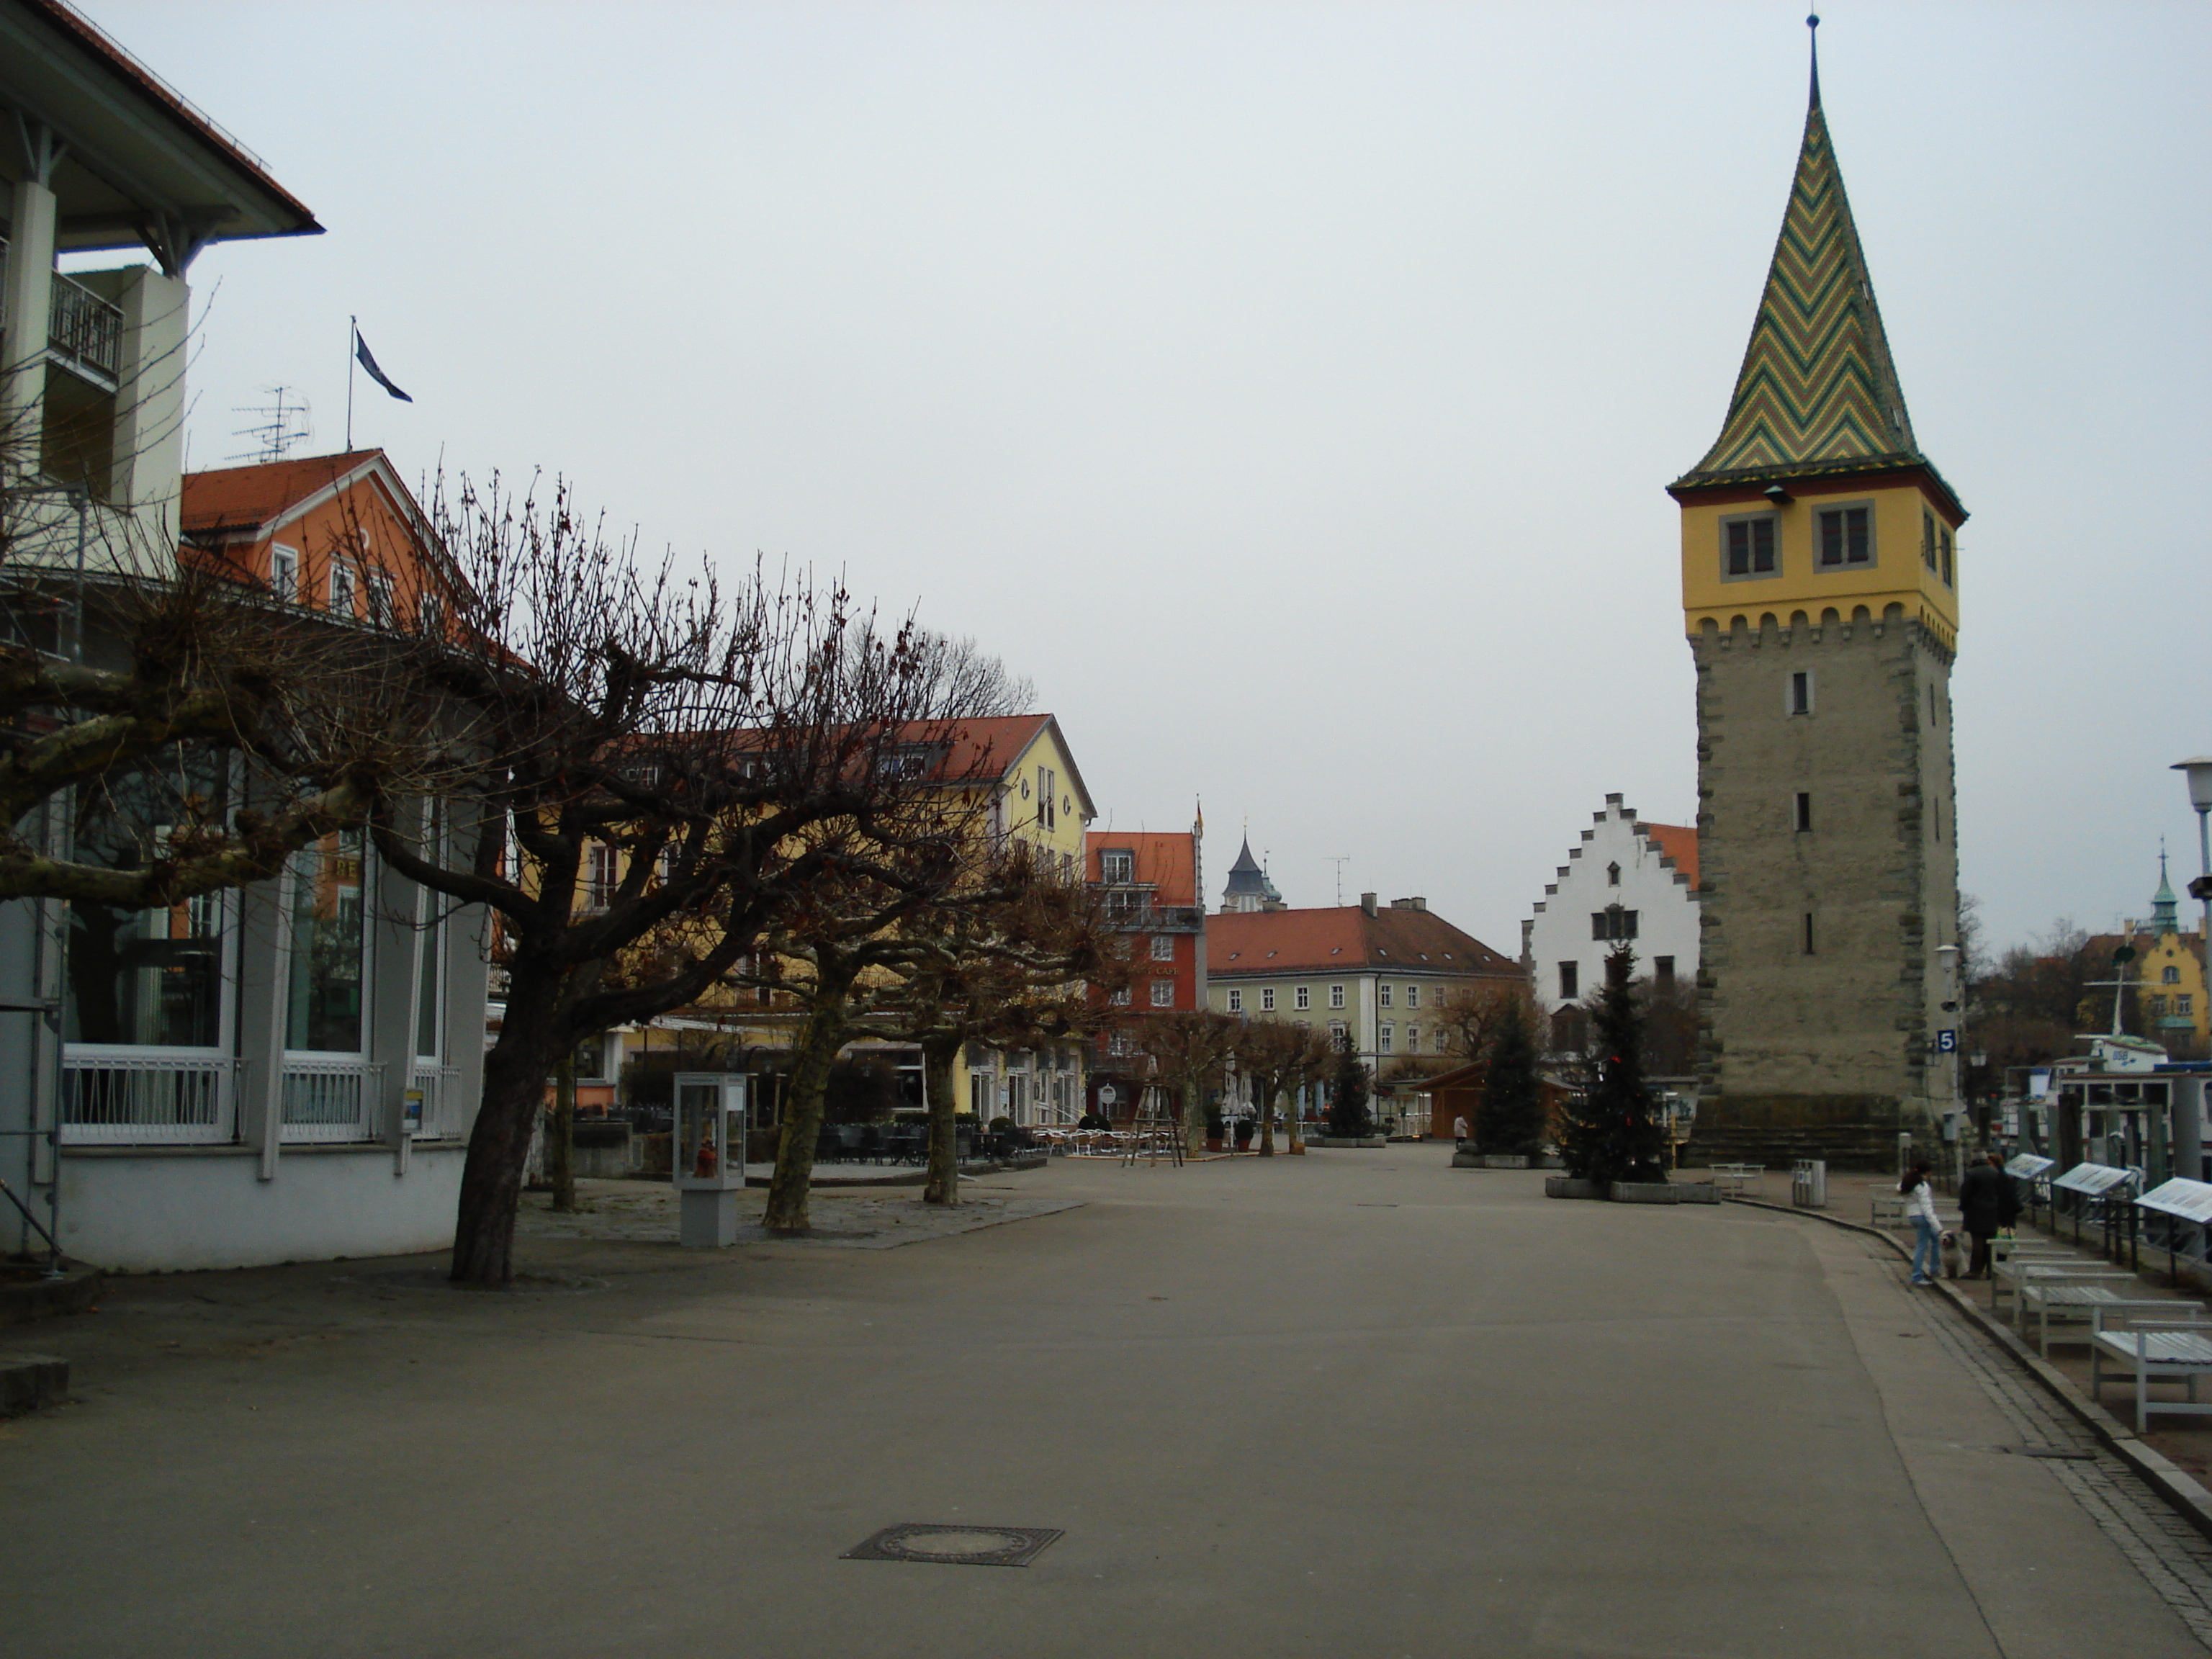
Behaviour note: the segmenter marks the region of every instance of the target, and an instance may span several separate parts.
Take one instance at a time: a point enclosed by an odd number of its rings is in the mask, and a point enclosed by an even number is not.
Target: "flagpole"
[[[352,437],[354,369],[358,336],[356,315],[349,318],[349,330],[345,451],[350,453],[353,447]]]

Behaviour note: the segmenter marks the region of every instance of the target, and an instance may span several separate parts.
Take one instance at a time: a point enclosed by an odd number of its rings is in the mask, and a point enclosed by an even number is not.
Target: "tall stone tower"
[[[1963,507],[1916,443],[1821,106],[1816,59],[1795,183],[1722,434],[1697,466],[1668,487],[1680,508],[1683,610],[1697,674],[1702,896],[1700,1148],[1717,1156],[1887,1158],[1900,1128],[1924,1136],[1955,1097],[1958,906],[1950,673],[1956,647]]]

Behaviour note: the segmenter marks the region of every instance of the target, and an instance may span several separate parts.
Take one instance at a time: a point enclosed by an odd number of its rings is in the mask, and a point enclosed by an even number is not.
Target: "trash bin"
[[[1791,1194],[1793,1206],[1803,1208],[1826,1208],[1826,1166],[1824,1159],[1801,1159],[1796,1161],[1793,1168]]]

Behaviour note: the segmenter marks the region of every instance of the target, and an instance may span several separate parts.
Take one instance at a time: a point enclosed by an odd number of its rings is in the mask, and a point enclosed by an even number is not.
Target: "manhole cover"
[[[1025,1566],[1062,1534],[1062,1529],[984,1526],[970,1524],[945,1525],[908,1523],[883,1528],[844,1554],[840,1559],[893,1560],[962,1565]]]

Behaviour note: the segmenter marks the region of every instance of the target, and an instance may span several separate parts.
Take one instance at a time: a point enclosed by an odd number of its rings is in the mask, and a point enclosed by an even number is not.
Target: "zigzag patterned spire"
[[[1779,473],[1854,470],[1869,463],[1926,464],[1917,447],[1819,99],[1816,77],[1790,203],[1723,429],[1711,449],[1680,485]]]

